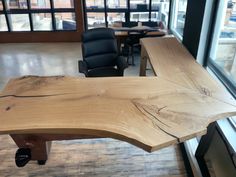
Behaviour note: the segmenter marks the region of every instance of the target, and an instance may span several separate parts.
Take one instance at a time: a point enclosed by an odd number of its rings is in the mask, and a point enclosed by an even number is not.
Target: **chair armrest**
[[[116,64],[117,64],[117,67],[118,69],[122,75],[123,77],[124,68],[125,70],[128,66],[128,63],[126,61],[124,57],[120,56],[118,56]]]
[[[87,65],[85,61],[80,61],[82,60],[78,61],[79,68],[79,72],[81,73],[85,73],[84,74],[87,78],[88,74],[88,70]]]

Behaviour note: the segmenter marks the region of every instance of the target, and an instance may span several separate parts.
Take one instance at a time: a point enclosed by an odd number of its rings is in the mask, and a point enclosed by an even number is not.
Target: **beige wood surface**
[[[207,76],[202,79],[210,91],[213,90],[215,94],[207,94],[196,89],[190,84],[186,86],[170,79],[166,79],[166,76],[156,77],[152,77],[96,78],[51,77],[41,77],[31,76],[12,79],[7,85],[0,95],[0,134],[33,134],[33,133],[92,135],[115,138],[131,143],[150,152],[171,145],[179,143],[196,136],[206,133],[206,128],[209,123],[217,119],[229,116],[236,115],[236,106],[232,101],[229,103],[230,98],[216,97],[222,94],[227,96],[218,84],[214,82]],[[195,62],[191,71],[195,71],[198,66]],[[197,79],[196,84],[202,84],[201,79]],[[201,75],[204,70],[199,69]],[[205,78],[208,82],[204,81]]]
[[[199,65],[196,61],[183,45],[177,41],[175,37],[168,37],[164,38],[147,38],[141,39],[142,51],[140,74],[140,76],[145,75],[146,60],[149,60],[154,72],[157,77],[170,81],[186,88],[201,93],[199,94],[207,95],[214,98],[231,103],[231,104],[235,104],[234,100],[222,85],[217,82],[210,75],[203,67]]]

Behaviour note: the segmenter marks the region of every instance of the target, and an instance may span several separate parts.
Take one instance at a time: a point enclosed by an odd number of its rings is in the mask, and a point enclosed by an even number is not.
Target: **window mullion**
[[[32,19],[31,6],[30,0],[27,0],[28,12],[29,10],[28,16],[29,14],[30,28],[32,32],[33,30],[33,23]]]
[[[5,1],[3,0],[2,3],[3,7],[3,11],[5,15],[7,25],[8,29],[8,32],[11,32],[12,30],[12,29],[9,18],[6,6]]]
[[[126,22],[130,22],[130,0],[128,0],[128,4],[127,5],[128,11],[126,15]]]
[[[151,17],[152,9],[152,0],[149,0],[149,20],[147,21],[151,21]]]
[[[108,26],[107,13],[107,0],[104,0],[104,4],[105,18],[105,24],[107,28]]]
[[[50,0],[51,11],[52,21],[52,27],[54,32],[56,29],[56,22],[55,15],[54,2],[53,1],[55,0]]]

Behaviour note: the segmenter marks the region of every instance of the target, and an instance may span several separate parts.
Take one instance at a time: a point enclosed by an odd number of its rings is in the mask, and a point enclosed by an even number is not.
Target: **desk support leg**
[[[51,145],[51,141],[48,142],[46,141],[42,138],[38,136],[30,135],[17,135],[14,134],[10,135],[19,148],[29,148],[31,151],[31,160],[37,160],[40,165],[44,164],[48,158],[48,155],[50,151]]]
[[[212,138],[215,132],[216,123],[214,122],[209,125],[207,130],[207,134],[203,136],[202,137],[200,141],[197,149],[195,153],[195,156],[198,162],[201,172],[204,177],[210,177],[210,174],[207,167],[204,157],[208,150],[209,149]]]
[[[140,63],[141,61],[140,66],[140,76],[146,76],[146,74],[147,60],[148,59],[146,53],[146,52],[143,46],[142,45],[141,52],[141,59]]]

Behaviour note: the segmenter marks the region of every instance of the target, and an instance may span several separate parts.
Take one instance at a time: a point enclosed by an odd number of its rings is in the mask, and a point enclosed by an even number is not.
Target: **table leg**
[[[45,163],[48,158],[48,155],[50,151],[51,145],[51,141],[47,141],[44,139],[38,136],[32,135],[25,135],[21,134],[17,135],[14,134],[10,135],[15,142],[19,148],[29,148],[31,151],[31,160],[36,160],[40,163],[38,164],[43,164],[44,161]]]
[[[147,62],[148,57],[147,56],[146,51],[142,45],[141,50],[141,59],[140,63],[141,61],[140,66],[140,76],[146,76],[146,72]]]
[[[212,139],[216,130],[216,122],[214,122],[209,125],[207,130],[207,134],[203,136],[202,137],[196,150],[195,155],[196,158],[202,174],[205,177],[210,177],[210,174],[204,158],[204,157],[208,150],[210,146],[211,142]]]

